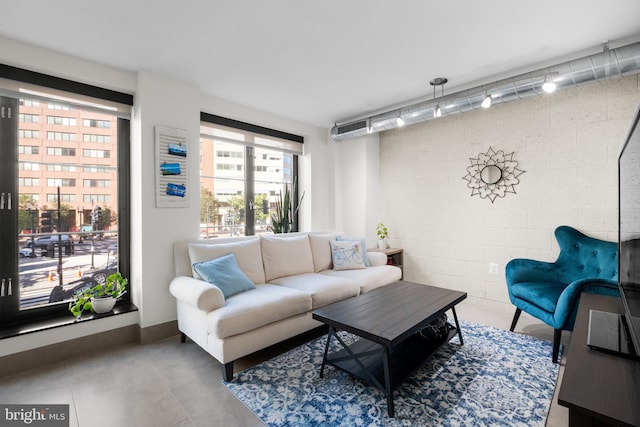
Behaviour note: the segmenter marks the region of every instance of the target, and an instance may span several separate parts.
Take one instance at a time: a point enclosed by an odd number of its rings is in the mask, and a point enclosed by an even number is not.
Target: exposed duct
[[[640,72],[640,42],[610,50],[605,43],[603,52],[529,72],[470,89],[461,91],[442,97],[422,102],[336,125],[331,130],[331,137],[337,141],[365,135],[371,133],[398,128],[398,117],[402,118],[407,125],[434,119],[434,110],[439,103],[443,116],[456,114],[479,109],[486,95],[491,93],[493,105],[543,94],[542,85],[550,77],[557,85],[557,89],[576,86],[594,81],[601,81],[616,77],[633,74]]]

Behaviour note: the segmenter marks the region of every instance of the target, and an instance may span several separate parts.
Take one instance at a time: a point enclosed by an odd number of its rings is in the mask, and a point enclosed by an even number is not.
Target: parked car
[[[29,245],[24,247],[19,250],[19,256],[23,258],[26,257],[35,257],[36,255],[35,251]]]
[[[58,245],[59,240],[57,235],[52,235],[50,236],[44,236],[36,238],[33,242],[36,248],[47,248],[51,244],[55,246]],[[68,235],[64,234],[60,236],[63,246],[73,245],[73,239]],[[32,244],[32,240],[27,240],[25,247],[30,248]]]
[[[88,272],[81,278],[63,286],[58,285],[53,288],[50,294],[49,303],[63,301],[69,299],[78,292],[92,287],[98,284],[104,283],[109,275],[117,272],[117,260],[112,260],[112,261],[95,270]]]

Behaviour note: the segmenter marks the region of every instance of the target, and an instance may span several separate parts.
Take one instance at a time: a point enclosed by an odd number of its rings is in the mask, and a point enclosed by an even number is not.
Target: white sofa
[[[186,335],[220,362],[224,381],[232,380],[234,360],[319,326],[319,322],[312,319],[311,312],[318,308],[400,280],[402,271],[397,267],[386,265],[386,256],[378,252],[367,252],[371,266],[363,269],[333,270],[330,242],[345,236],[341,232],[299,233],[181,241],[174,244],[175,277],[170,283],[170,291],[177,301],[178,326],[184,343]],[[192,267],[194,263],[210,260],[231,253],[235,254],[238,265],[257,287],[225,299],[219,288],[201,279]]]

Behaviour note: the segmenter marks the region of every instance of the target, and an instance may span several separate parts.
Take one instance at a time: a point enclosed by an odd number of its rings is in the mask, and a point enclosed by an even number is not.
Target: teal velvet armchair
[[[582,292],[619,296],[617,285],[618,279],[618,243],[591,238],[568,226],[559,226],[554,232],[560,248],[560,253],[556,261],[552,263],[526,259],[513,259],[506,266],[505,272],[509,297],[516,310],[510,329],[513,331],[523,310],[554,328],[554,336],[552,358],[553,363],[557,362],[562,331],[572,331],[576,316],[578,303]]]

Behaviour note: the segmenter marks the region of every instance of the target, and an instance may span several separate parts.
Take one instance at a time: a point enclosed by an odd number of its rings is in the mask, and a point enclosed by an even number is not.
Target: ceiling
[[[510,0],[453,0],[436,2],[431,0],[327,0],[319,1],[281,0],[188,0],[177,2],[150,0],[113,0],[98,3],[84,0],[32,1],[0,0],[0,35],[130,71],[145,69],[197,85],[203,93],[268,112],[326,128],[338,123],[432,96],[431,78],[441,76],[449,78],[444,94],[600,51],[602,42],[608,40],[612,48],[640,40],[640,0],[579,0],[522,2]]]

